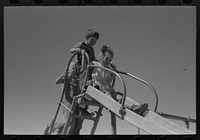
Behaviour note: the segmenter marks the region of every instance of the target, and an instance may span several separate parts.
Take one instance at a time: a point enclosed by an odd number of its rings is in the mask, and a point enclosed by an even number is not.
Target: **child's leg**
[[[68,134],[71,135],[73,135],[76,129],[77,125],[77,120],[78,118],[73,117],[72,120],[72,122],[71,122]],[[77,105],[74,111],[76,112],[74,112],[75,114],[73,115],[77,114],[81,113],[80,112],[78,105]]]
[[[138,106],[136,105],[140,105],[129,97],[126,97],[125,102],[124,104],[125,108],[132,109],[130,108],[134,105]],[[117,99],[120,103],[122,102],[123,94],[122,93],[117,91],[115,94],[115,95]]]
[[[136,102],[129,97],[126,97],[125,103],[125,107],[129,109],[132,109],[134,107],[132,106],[136,106],[140,105],[140,104]]]
[[[73,130],[73,135],[79,135],[80,131],[82,127],[83,121],[83,119],[79,118],[75,118],[74,121],[75,119],[75,124]],[[82,115],[83,117],[83,113],[80,107],[78,105],[76,109],[76,114],[78,115]]]
[[[134,111],[134,112],[139,113],[139,114],[148,109],[148,104],[144,103],[146,104],[140,104],[136,102],[132,99],[130,97],[126,97],[124,105],[126,109],[127,108]],[[120,102],[122,102],[122,100],[123,94],[119,92],[115,92],[121,97]]]
[[[76,125],[74,129],[74,133],[72,134],[76,135],[79,135],[80,133],[81,127],[82,129],[83,119],[77,118],[76,119]]]
[[[142,114],[142,113],[148,109],[148,104],[147,103],[141,104],[138,103],[131,99],[132,98],[126,97],[125,106],[127,108],[135,112],[136,113],[140,114],[141,116]]]

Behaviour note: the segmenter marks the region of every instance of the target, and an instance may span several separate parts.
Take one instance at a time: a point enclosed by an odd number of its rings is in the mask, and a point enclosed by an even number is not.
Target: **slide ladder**
[[[87,98],[88,96],[84,94],[80,94],[82,95],[75,96],[73,99],[73,101],[70,108],[66,107],[62,102],[61,104],[65,109],[69,111],[69,115],[67,120],[64,125],[64,128],[62,132],[62,135],[67,135],[72,133],[69,133],[69,128],[70,130],[71,123],[73,120],[74,119],[80,119],[84,120],[85,119],[94,121],[93,126],[90,133],[91,134],[93,135],[94,134],[98,123],[100,118],[102,115],[102,111],[104,107],[104,106],[99,103],[95,101],[92,102]],[[98,111],[94,111],[93,109],[94,114],[95,112],[95,117],[84,116],[84,115],[79,114],[75,113],[77,108],[77,102],[79,98],[82,98],[84,101],[84,105],[93,106],[98,107]]]

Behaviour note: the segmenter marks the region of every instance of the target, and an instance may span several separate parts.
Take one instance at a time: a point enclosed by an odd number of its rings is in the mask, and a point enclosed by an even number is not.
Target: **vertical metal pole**
[[[61,98],[56,112],[54,119],[52,121],[49,134],[51,135],[51,133],[53,129],[56,119],[58,115],[59,110],[61,105],[60,103],[61,103],[64,97],[64,95],[66,91],[66,88],[68,87],[66,87],[69,81],[66,80],[68,75],[69,74],[65,73],[65,78],[64,85]]]
[[[97,125],[99,121],[100,117],[102,114],[101,115],[103,108],[104,107],[100,107],[97,114],[95,121],[93,125],[93,127],[91,131],[91,135],[94,135]]]
[[[138,135],[140,135],[140,128],[138,126]]]
[[[75,96],[73,99],[73,101],[71,105],[68,118],[64,126],[64,128],[62,134],[63,135],[67,134],[68,127],[70,126],[71,120],[74,118],[72,118],[75,112],[76,102],[76,101],[77,100]]]
[[[111,113],[111,133],[114,135],[116,135],[116,116],[112,111]],[[116,82],[116,77],[115,77],[112,82],[112,87],[114,90],[115,80]]]
[[[113,112],[109,112],[111,113],[111,131],[112,135],[116,135],[116,117],[114,113]]]

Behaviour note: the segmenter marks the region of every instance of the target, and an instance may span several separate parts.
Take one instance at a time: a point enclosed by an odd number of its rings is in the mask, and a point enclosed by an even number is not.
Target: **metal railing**
[[[192,118],[188,117],[189,118],[180,116],[170,114],[164,113],[161,111],[162,112],[157,112],[158,114],[166,118],[168,118],[181,121],[185,122],[187,128],[189,129],[189,124],[190,122],[195,123],[196,123],[196,120],[194,119],[190,119]]]
[[[65,87],[66,83],[66,80],[64,80],[64,85],[61,97],[59,103],[55,116],[51,123],[51,125],[49,134],[50,136],[53,129],[55,122],[57,118],[60,107],[63,100],[65,89],[66,91],[66,85]],[[64,79],[66,79],[66,76],[68,76],[69,64],[70,66],[71,62],[76,55],[78,53],[75,53],[75,55],[74,53],[68,63],[67,67],[65,71]]]
[[[152,90],[156,97],[156,102],[154,112],[156,112],[158,105],[158,95],[155,89],[152,85],[141,79],[129,73],[120,71],[117,71],[118,73],[126,75],[135,79],[145,84]]]

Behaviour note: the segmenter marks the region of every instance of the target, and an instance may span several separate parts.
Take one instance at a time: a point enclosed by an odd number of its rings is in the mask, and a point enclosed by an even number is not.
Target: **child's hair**
[[[101,49],[101,53],[104,55],[107,51],[108,52],[113,56],[114,56],[114,54],[113,50],[109,47],[108,48],[105,44]]]
[[[101,52],[99,56],[100,56],[99,59],[99,61],[102,60],[102,59],[104,56],[106,52],[107,52],[113,56],[114,56],[114,54],[113,50],[109,47],[108,48],[105,44],[101,49]]]
[[[86,40],[90,39],[88,38],[92,36],[96,37],[97,41],[99,38],[99,33],[93,29],[88,29],[86,33],[86,37],[85,35]]]

